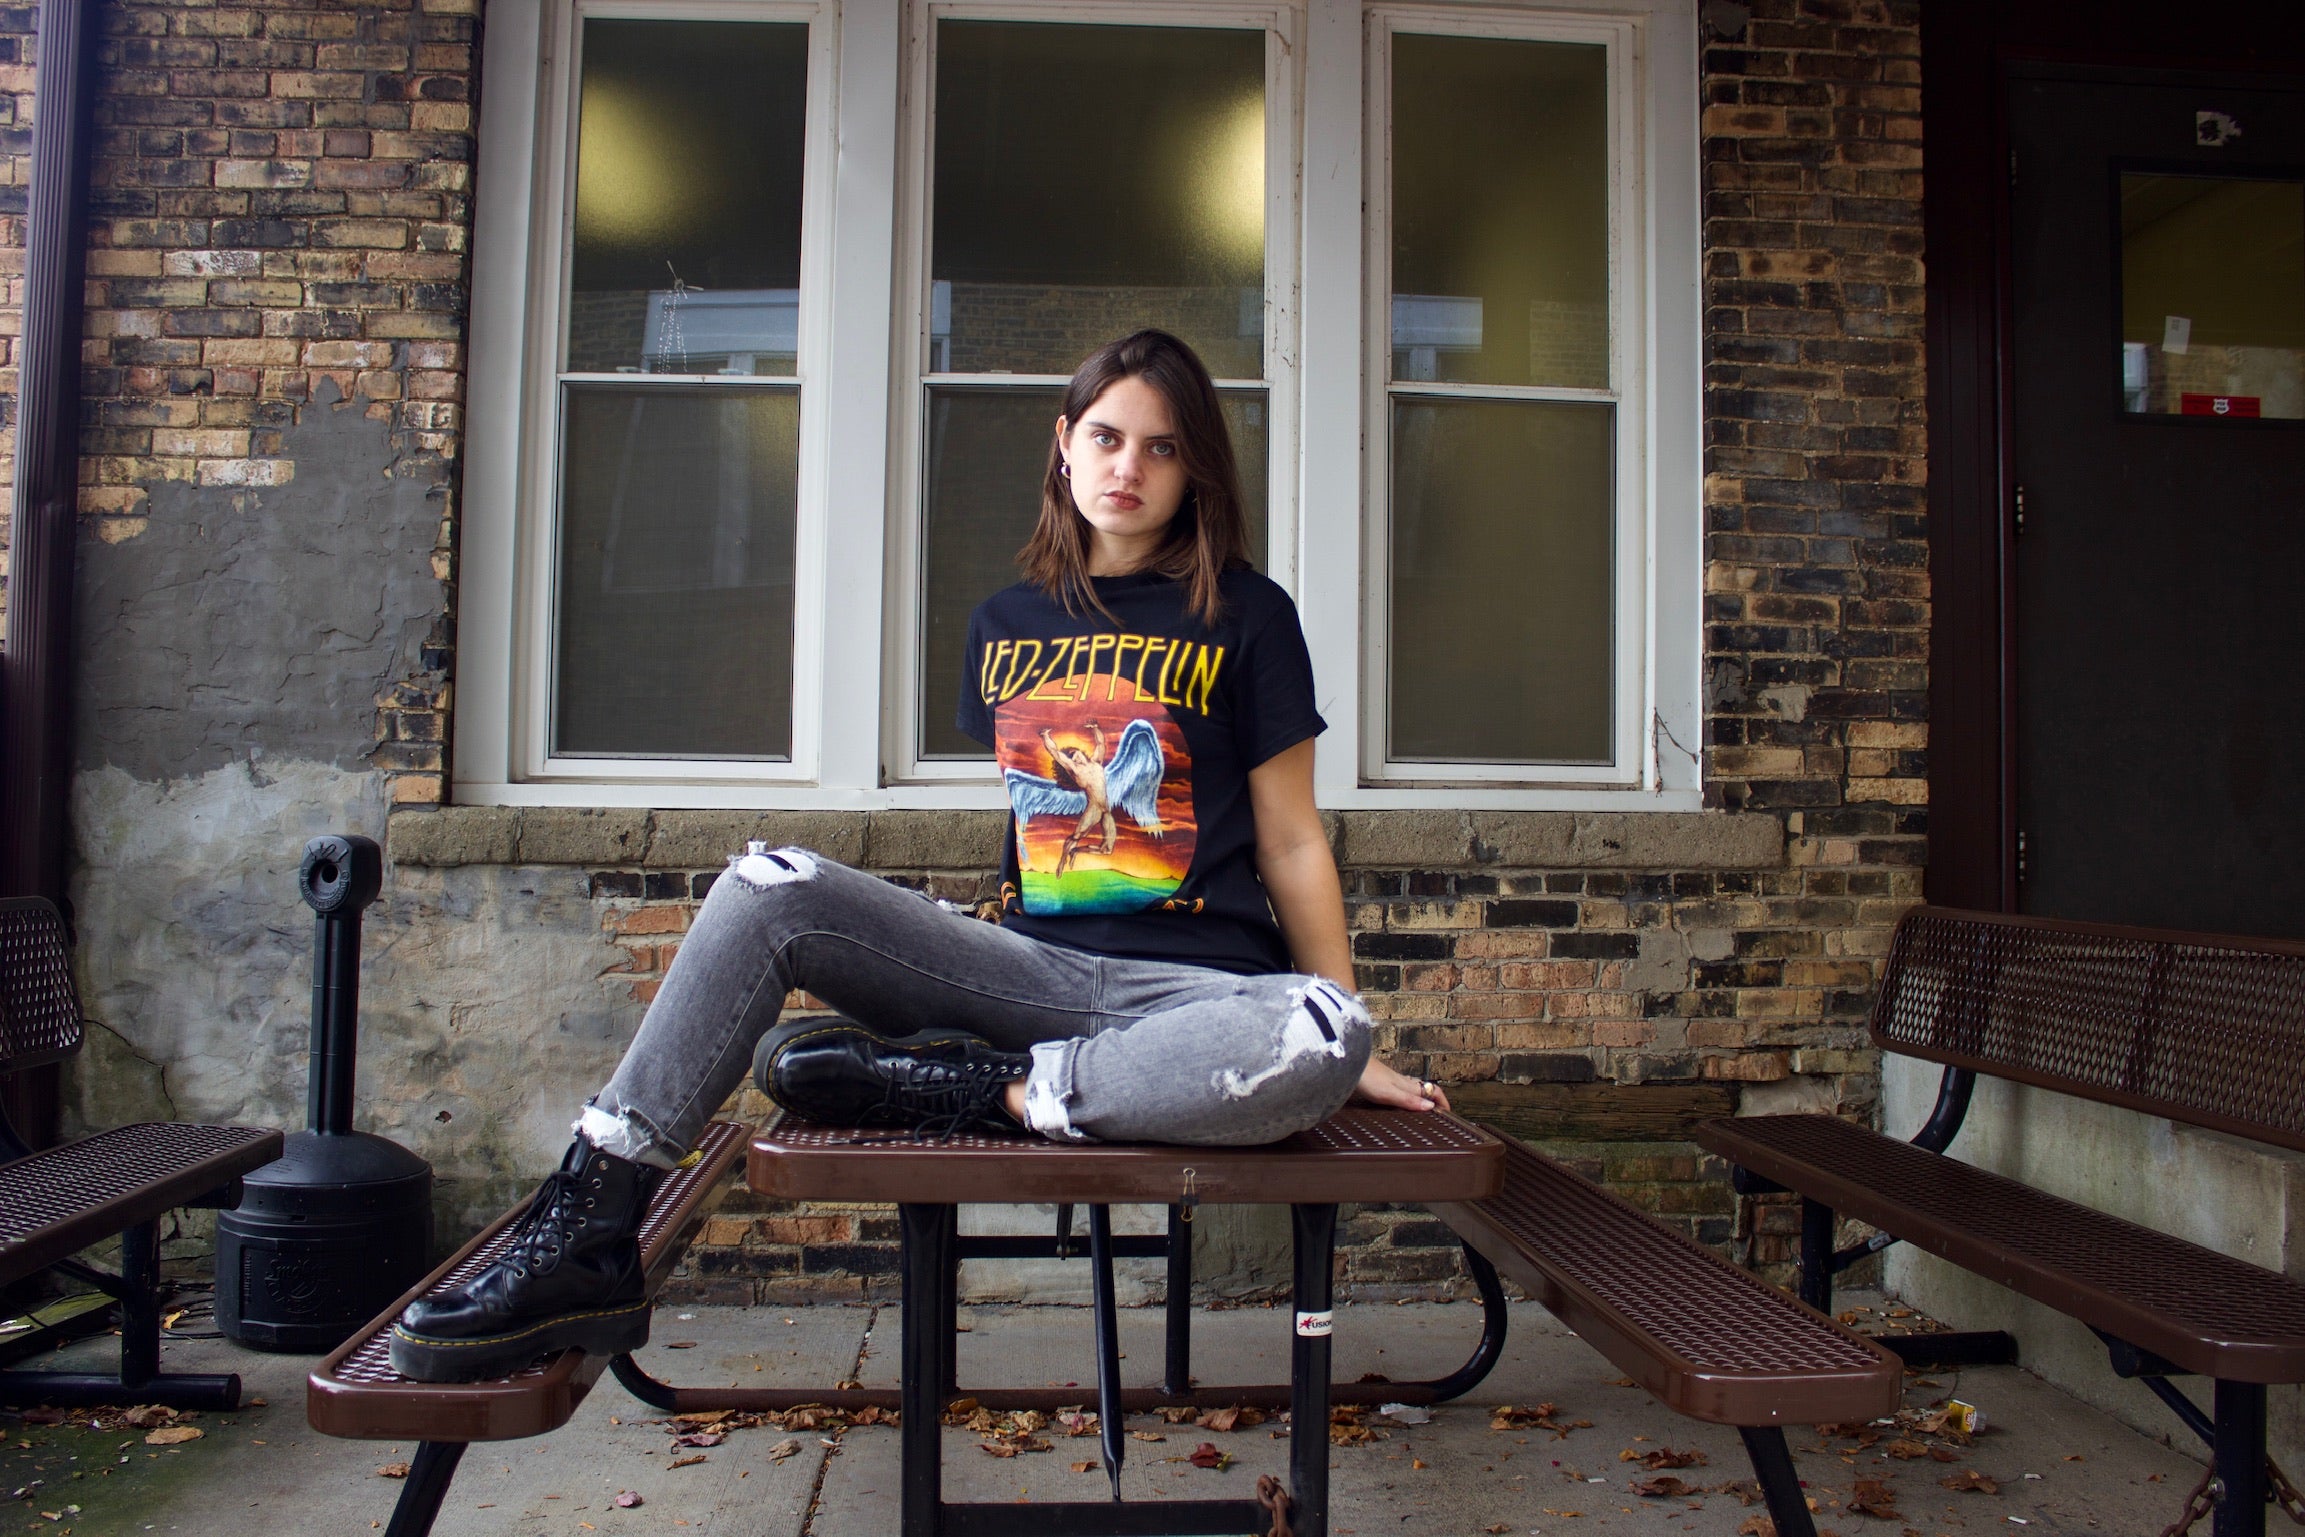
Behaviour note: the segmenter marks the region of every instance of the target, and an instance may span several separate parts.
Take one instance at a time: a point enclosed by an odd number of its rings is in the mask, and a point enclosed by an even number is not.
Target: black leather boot
[[[1010,1132],[1021,1129],[1002,1104],[1006,1087],[1029,1072],[1030,1054],[1000,1052],[978,1037],[958,1030],[934,1030],[896,1039],[884,1038],[848,1019],[795,1020],[770,1031],[755,1052],[756,1081],[764,1093],[794,1115],[820,1124],[853,1127],[890,1126],[948,1138],[975,1126]]]
[[[503,1377],[545,1353],[574,1347],[606,1357],[634,1350],[648,1341],[650,1308],[636,1235],[662,1171],[603,1153],[579,1138],[514,1227],[510,1247],[458,1289],[420,1299],[405,1309],[389,1335],[392,1368],[408,1379],[433,1383]]]

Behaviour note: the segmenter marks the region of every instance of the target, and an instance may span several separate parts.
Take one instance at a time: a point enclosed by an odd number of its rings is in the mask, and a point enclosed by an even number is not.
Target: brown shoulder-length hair
[[[1126,378],[1140,378],[1160,393],[1170,410],[1188,489],[1159,549],[1141,568],[1184,583],[1188,607],[1203,623],[1214,623],[1222,611],[1219,580],[1225,571],[1250,565],[1235,455],[1211,376],[1189,346],[1167,332],[1147,328],[1102,346],[1082,362],[1069,383],[1062,404],[1062,418],[1075,428],[1104,391]],[[1093,528],[1079,512],[1063,469],[1061,445],[1052,438],[1037,525],[1016,559],[1024,577],[1074,612],[1076,602],[1112,617],[1095,593],[1087,568]]]

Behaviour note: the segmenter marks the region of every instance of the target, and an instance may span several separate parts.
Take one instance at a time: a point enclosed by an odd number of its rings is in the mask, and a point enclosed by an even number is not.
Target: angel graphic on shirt
[[[1051,760],[1052,776],[1044,777],[1011,767],[1003,774],[1014,814],[1020,824],[1040,815],[1074,816],[1078,822],[1064,839],[1053,873],[1062,876],[1080,852],[1101,830],[1101,853],[1111,855],[1119,841],[1115,807],[1156,840],[1166,832],[1158,813],[1158,796],[1167,765],[1159,736],[1151,721],[1131,719],[1107,760],[1107,739],[1098,720],[1086,722],[1093,736],[1093,749],[1059,742],[1046,726],[1038,734]]]

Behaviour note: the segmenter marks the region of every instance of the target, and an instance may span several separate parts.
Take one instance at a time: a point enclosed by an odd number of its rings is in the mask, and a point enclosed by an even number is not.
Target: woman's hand
[[[1353,1094],[1356,1102],[1420,1111],[1451,1109],[1445,1090],[1428,1080],[1422,1081],[1407,1077],[1372,1055],[1368,1061]]]

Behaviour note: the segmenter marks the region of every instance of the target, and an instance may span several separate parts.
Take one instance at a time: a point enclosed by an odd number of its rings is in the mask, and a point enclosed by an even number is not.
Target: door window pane
[[[778,759],[790,753],[793,660],[793,575],[799,398],[788,388],[573,385],[565,386],[553,752],[560,755]]]
[[[1607,50],[1600,45],[1405,34],[1393,38],[1391,217],[1393,229],[1391,323],[1392,376],[1395,380],[1606,388],[1610,387]]]
[[[2123,405],[2132,413],[2305,419],[2305,181],[2125,173],[2120,178]]]
[[[1070,373],[1086,354],[1105,341],[1149,325],[1167,329],[1191,344],[1216,377],[1261,378],[1264,322],[1264,35],[1260,31],[946,20],[937,27],[930,372]]]
[[[793,374],[796,357],[808,31],[807,25],[594,19],[584,23],[573,241],[565,364],[570,372]]]
[[[1020,386],[994,389],[938,386],[928,392],[923,549],[922,664],[917,733],[923,759],[988,758],[985,748],[957,731],[952,723],[960,685],[968,617],[979,601],[1018,580],[1015,558],[1037,522],[1046,457],[1062,401],[1061,389]],[[1223,391],[1222,403],[1241,478],[1252,558],[1261,570],[1266,562],[1267,394],[1262,388]]]
[[[1393,405],[1389,758],[1408,761],[1603,763],[1612,758],[1613,608],[1614,405],[1397,398]]]

